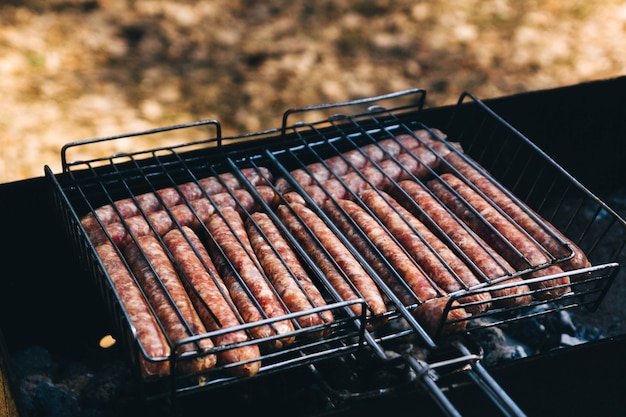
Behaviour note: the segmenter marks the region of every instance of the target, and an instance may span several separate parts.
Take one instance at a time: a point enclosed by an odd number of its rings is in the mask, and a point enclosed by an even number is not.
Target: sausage
[[[110,244],[103,244],[96,247],[96,251],[118,294],[125,310],[128,314],[130,323],[136,334],[137,339],[149,360],[147,360],[141,355],[140,359],[142,376],[147,379],[169,375],[170,370],[169,361],[165,360],[170,354],[170,348],[165,337],[145,299],[127,267],[114,246]]]
[[[194,308],[182,284],[176,271],[160,241],[151,234],[137,238],[137,244],[127,245],[125,249],[125,255],[133,272],[148,298],[172,343],[177,343],[189,337],[206,334],[206,329]],[[203,338],[196,341],[184,343],[178,346],[176,353],[181,355],[180,360],[176,362],[183,372],[201,372],[212,368],[216,362],[215,354],[205,352],[215,347],[210,338]],[[199,355],[196,357],[184,359],[186,353]]]
[[[210,238],[214,245],[212,258],[222,277],[239,312],[247,323],[251,323],[268,318],[277,318],[288,314],[258,265],[258,261],[254,255],[242,218],[234,208],[226,207],[219,212],[214,213],[205,224]],[[288,320],[279,320],[268,325],[256,326],[249,331],[258,339],[280,335],[286,336],[278,339],[263,341],[264,345],[269,348],[282,348],[294,342],[294,336],[290,335],[294,330],[293,324]]]
[[[324,211],[334,223],[338,225],[342,232],[365,258],[398,298],[406,305],[423,302],[440,295],[440,290],[424,273],[379,223],[376,219],[355,202],[350,200],[340,200],[336,202],[328,201],[324,206]],[[383,257],[388,261],[392,269],[398,273],[412,291],[413,295],[408,292],[404,284],[400,283],[386,263],[381,260],[377,253],[369,247],[370,242],[375,246]]]
[[[502,280],[502,278],[515,272],[513,267],[484,241],[464,225],[452,214],[420,183],[410,180],[404,180],[397,183],[406,195],[397,190],[393,195],[401,204],[427,225],[430,222],[451,240],[468,258],[485,277],[500,284],[509,284],[516,283],[515,286],[491,292],[495,306],[510,307],[526,305],[531,302],[530,289],[519,276]]]
[[[325,159],[324,163],[320,162],[315,162],[307,165],[306,169],[300,168],[290,171],[290,176],[302,187],[318,184],[330,179],[334,176],[343,176],[355,170],[359,170],[397,155],[407,150],[415,148],[421,144],[419,140],[414,135],[406,134],[401,134],[394,137],[381,140],[378,143],[365,145],[358,149],[353,149],[345,152],[340,155],[336,155]],[[292,187],[286,179],[281,177],[276,182],[277,189],[283,193],[291,191]],[[427,135],[431,135],[422,128],[416,135],[422,135],[426,132]]]
[[[120,217],[125,218],[155,211],[166,207],[170,207],[182,203],[185,199],[192,201],[205,195],[211,195],[230,190],[240,189],[244,186],[239,179],[232,173],[224,173],[217,176],[205,178],[198,180],[200,187],[192,182],[182,184],[175,187],[168,187],[157,190],[156,193],[149,192],[138,195],[133,198],[125,198],[97,208],[81,218],[81,224],[88,233],[105,225],[120,221]],[[240,171],[253,185],[268,185],[266,178],[271,178],[271,173],[267,168],[263,167],[257,169],[252,168],[245,168]]]
[[[365,210],[355,202],[347,200],[339,200],[336,205],[329,201],[325,206],[325,211],[334,222],[339,225],[342,231],[373,268],[401,303],[406,306],[418,303],[417,307],[412,310],[414,316],[427,332],[433,335],[439,331],[446,334],[464,329],[467,321],[444,326],[439,330],[440,324],[450,320],[460,320],[468,317],[467,313],[457,300],[451,303],[456,307],[447,312],[444,308],[446,303],[431,303],[432,299],[439,298],[447,299],[451,298],[427,277],[419,266],[407,254],[380,223]],[[371,249],[370,243],[378,247],[378,253]],[[389,263],[382,261],[381,256],[385,258]],[[428,307],[421,306],[428,302]],[[397,271],[399,279],[393,271]],[[438,305],[441,308],[431,308]]]
[[[439,178],[430,181],[426,184],[438,198],[493,248],[497,251],[517,270],[523,270],[533,266],[539,268],[529,274],[529,278],[535,278],[564,272],[558,265],[548,265],[550,259],[537,244],[499,212],[494,207],[460,179],[451,173],[442,173]],[[541,281],[534,284],[529,283],[530,288],[537,291],[534,295],[539,299],[550,299],[561,295],[569,291],[569,277],[564,277]],[[462,198],[457,197],[448,187],[452,187]],[[473,210],[477,211],[480,215],[476,214]]]
[[[229,192],[219,193],[208,197],[204,197],[184,203],[178,204],[167,209],[163,209],[151,212],[145,215],[141,214],[127,218],[122,221],[105,225],[104,229],[98,228],[88,232],[89,239],[96,245],[110,241],[118,245],[123,245],[132,241],[132,236],[138,237],[153,233],[162,236],[169,231],[178,226],[188,226],[194,230],[199,230],[204,222],[219,208],[226,207],[235,207],[242,213],[257,210],[260,206],[250,192],[244,189],[240,189]],[[258,193],[271,207],[276,205],[278,196],[271,186],[256,186]]]
[[[525,230],[554,257],[558,259],[569,258],[559,265],[566,271],[590,267],[591,265],[585,254],[576,244],[566,237],[550,223],[543,219],[529,207],[515,202],[493,182],[466,161],[460,154],[451,153],[446,156],[446,161],[468,179],[511,218]],[[539,219],[547,228],[542,227],[529,213]]]
[[[185,226],[180,229],[173,229],[165,234],[163,240],[168,249],[172,254],[178,267],[181,271],[182,281],[193,304],[208,331],[217,331],[223,329],[235,328],[241,324],[228,292],[204,246],[194,231]],[[217,352],[217,361],[222,365],[237,365],[228,369],[236,375],[243,376],[253,376],[260,370],[260,351],[257,344],[248,344],[238,347],[231,347]],[[249,339],[247,333],[243,330],[234,330],[213,337],[214,343],[218,346],[227,346],[239,343],[246,343]]]
[[[305,250],[321,264],[327,262],[326,256],[330,256],[348,279],[356,292],[366,301],[371,313],[375,316],[382,315],[387,309],[383,298],[376,284],[372,278],[350,251],[318,215],[306,206],[294,203],[288,207],[284,205],[278,206],[278,213],[281,219],[291,230],[294,235],[306,244]],[[346,289],[344,280],[337,280],[333,285],[337,284],[336,289],[341,296],[351,296],[350,292]],[[309,229],[322,246],[312,245],[306,235]],[[357,314],[361,314],[359,306],[355,306],[355,310],[359,310]],[[347,300],[353,298],[343,298]]]
[[[469,316],[458,300],[455,300],[448,296],[431,299],[416,307],[414,314],[418,322],[422,323],[428,333],[437,336],[448,335],[460,332],[466,328]],[[440,320],[445,317],[445,321]]]
[[[381,191],[372,190],[364,193],[361,197],[363,201],[382,222],[390,232],[417,262],[431,279],[436,282],[438,286],[448,293],[470,289],[478,287],[481,283],[468,266],[419,220],[405,209],[389,195]],[[491,305],[490,301],[491,297],[488,292],[481,292],[461,297],[465,309],[469,313],[478,313],[486,311]]]
[[[316,307],[325,307],[326,303],[322,295],[309,276],[300,262],[292,248],[268,214],[263,212],[256,212],[251,214],[246,223],[249,239],[255,254],[278,294],[291,312],[303,312]],[[305,328],[332,323],[334,319],[332,311],[326,310],[319,313],[310,314],[297,317],[296,320],[301,327]],[[314,333],[310,336],[321,337],[328,335],[328,331]]]

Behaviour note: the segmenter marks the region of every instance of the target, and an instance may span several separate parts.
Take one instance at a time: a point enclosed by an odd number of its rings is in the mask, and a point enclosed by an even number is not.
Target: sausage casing
[[[556,258],[569,258],[559,265],[566,271],[590,267],[591,265],[585,254],[577,245],[564,235],[550,223],[542,218],[529,207],[522,203],[515,202],[507,195],[491,180],[486,177],[478,170],[468,163],[460,154],[451,153],[446,156],[446,161],[472,182],[491,200],[497,205],[512,219],[523,228],[539,243],[548,250],[550,254]],[[541,221],[538,223],[533,216]]]
[[[125,250],[126,258],[140,284],[148,298],[172,343],[178,343],[189,337],[205,334],[206,329],[194,308],[179,277],[164,248],[160,241],[151,234],[137,238],[137,244],[126,245]],[[177,353],[193,353],[199,356],[189,359],[181,359],[177,364],[187,372],[199,372],[212,368],[216,362],[216,356],[211,353],[203,353],[215,347],[213,343],[209,338],[203,338],[196,341],[184,343],[177,347]]]
[[[440,229],[468,258],[477,269],[484,274],[487,279],[493,282],[510,284],[516,282],[515,286],[491,292],[495,305],[506,307],[526,305],[531,302],[530,289],[521,277],[504,278],[508,275],[514,274],[515,270],[510,264],[477,235],[473,232],[450,212],[420,183],[410,180],[399,181],[399,186],[406,194],[399,191],[393,194],[400,203],[425,223],[430,222],[434,223],[433,230]]]
[[[97,253],[113,283],[116,290],[128,315],[139,342],[150,360],[145,360],[142,355],[141,370],[143,377],[148,379],[168,375],[170,371],[169,361],[165,360],[170,354],[170,348],[147,303],[126,265],[112,244],[103,244],[96,247]]]
[[[362,200],[385,225],[407,251],[412,258],[416,260],[432,280],[436,282],[440,288],[449,293],[471,289],[480,285],[478,278],[458,256],[420,221],[405,209],[385,192],[372,190],[363,194]],[[490,300],[491,296],[488,292],[480,292],[462,297],[467,311],[471,313],[477,313],[485,311],[491,306]]]
[[[236,313],[226,287],[219,276],[216,268],[199,238],[191,228],[185,226],[181,229],[173,229],[165,234],[163,239],[167,247],[172,254],[178,266],[182,271],[182,281],[186,288],[191,300],[208,331],[214,331],[237,327],[242,323]],[[259,347],[254,344],[249,344],[239,347],[231,347],[217,352],[218,363],[225,365],[238,364],[230,369],[235,375],[250,376],[256,374],[260,367],[260,361],[254,361],[260,357]],[[213,341],[218,346],[226,346],[238,343],[244,343],[249,340],[247,333],[243,330],[237,330],[213,336]]]
[[[260,263],[277,292],[291,312],[304,312],[316,307],[324,307],[326,303],[322,295],[309,276],[293,250],[272,219],[266,212],[254,212],[246,222],[249,238],[253,249]],[[296,320],[302,328],[317,326],[332,323],[334,319],[332,312],[327,309],[319,313],[314,313],[297,317]],[[314,336],[324,336],[328,332],[316,332]]]
[[[493,206],[459,178],[449,173],[440,174],[440,179],[431,180],[426,184],[440,200],[468,225],[517,270],[524,270],[528,268],[535,268],[527,275],[533,279],[555,274],[562,274],[563,270],[557,265],[549,265],[550,260],[539,246],[522,231],[505,217]],[[537,291],[535,296],[540,299],[550,299],[561,295],[569,291],[569,277],[566,276],[548,280],[541,280],[537,283],[529,284],[530,288]],[[451,189],[460,195],[460,199]]]
[[[277,318],[288,314],[262,271],[255,256],[248,238],[243,220],[238,212],[234,208],[226,207],[222,210],[212,215],[206,224],[209,235],[208,239],[214,243],[212,258],[226,285],[241,315],[248,324],[268,318]],[[291,344],[295,339],[291,333],[295,330],[290,320],[279,320],[268,324],[254,327],[250,330],[256,338],[266,338],[278,335],[286,335],[282,338],[264,341],[263,345],[269,348],[280,348]]]

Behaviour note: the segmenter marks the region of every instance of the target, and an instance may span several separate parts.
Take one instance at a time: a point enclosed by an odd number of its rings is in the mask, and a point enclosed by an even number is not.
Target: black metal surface
[[[4,253],[9,279],[3,279],[2,312],[2,327],[7,338],[9,347],[15,350],[32,343],[42,344],[63,355],[81,357],[93,351],[95,341],[110,328],[109,318],[105,316],[91,283],[72,254],[70,243],[63,237],[64,230],[51,212],[46,182],[39,178],[1,185],[2,199],[1,207],[3,217],[16,220],[8,223],[6,229],[13,243]],[[576,410],[598,411],[605,415],[619,415],[612,412],[622,406],[620,396],[607,394],[614,393],[617,385],[611,381],[611,375],[617,375],[625,369],[618,353],[622,342],[616,340],[611,343],[594,344],[512,364],[506,369],[489,370],[523,409],[533,415],[544,415],[539,407],[549,410],[551,415],[577,415]],[[623,110],[623,106],[613,107],[618,103],[624,88],[624,79],[618,79],[586,85],[501,99],[494,103],[508,120],[523,130],[536,128],[534,118],[541,116],[544,103],[558,103],[569,98],[582,96],[604,105],[595,106],[587,111],[610,124],[600,124],[596,132],[602,140],[592,145],[585,141],[584,132],[569,132],[567,137],[557,130],[547,135],[530,136],[540,142],[558,143],[557,154],[566,167],[573,150],[566,145],[570,140],[584,144],[590,151],[604,155],[603,147],[615,142],[615,138],[602,130],[602,126],[613,132],[623,132],[623,128],[615,120],[606,118]],[[602,164],[586,170],[582,178],[592,177],[602,193],[616,183],[621,165]],[[561,406],[554,400],[554,406],[538,406],[534,400],[537,386],[545,396],[553,398],[570,398],[597,398],[592,406],[575,408],[576,401],[570,401]],[[379,406],[393,411],[395,407],[412,405],[412,396],[408,403],[392,398],[390,403],[382,397],[366,406],[372,410]],[[469,410],[479,409],[464,387],[452,391],[450,395],[472,405]],[[448,119],[451,109],[436,109],[424,113],[425,120]],[[572,108],[545,106],[559,121],[567,117]],[[36,311],[33,316],[15,314],[25,308],[23,299],[14,294],[28,294],[28,308]],[[578,364],[580,380],[565,376],[572,362]],[[531,383],[521,376],[523,368],[534,370]],[[539,385],[542,373],[550,376],[549,383]],[[361,406],[354,404],[348,406],[348,411],[357,411]],[[608,173],[608,179],[594,175],[590,173]],[[38,263],[32,263],[33,254],[37,254]],[[516,119],[505,116],[511,110]],[[588,168],[593,160],[584,158]],[[63,279],[63,285],[58,285],[58,279]],[[574,151],[574,160],[580,156]],[[77,292],[67,290],[68,285]],[[82,329],[79,336],[75,329]]]

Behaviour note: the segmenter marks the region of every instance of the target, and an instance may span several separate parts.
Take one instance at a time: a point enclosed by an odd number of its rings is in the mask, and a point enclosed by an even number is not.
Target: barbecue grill
[[[39,290],[32,297],[44,313],[54,308],[54,316],[39,319],[72,323],[71,330],[57,324],[31,333],[23,325],[2,324],[15,350],[36,342],[69,356],[90,354],[95,340],[110,332],[119,341],[112,350],[99,349],[94,355],[122,357],[133,376],[133,406],[148,404],[164,414],[177,414],[216,401],[224,401],[236,410],[253,411],[299,408],[304,415],[338,414],[378,408],[408,406],[446,415],[469,415],[499,412],[506,415],[523,415],[530,406],[520,393],[513,374],[523,367],[545,366],[546,361],[556,365],[567,356],[586,355],[585,349],[610,350],[624,343],[619,336],[574,348],[541,353],[485,367],[486,347],[481,344],[485,334],[564,313],[593,314],[616,285],[626,226],[620,215],[589,189],[612,190],[611,184],[595,178],[616,177],[617,163],[594,167],[594,174],[577,169],[578,149],[599,151],[573,129],[571,115],[581,111],[573,101],[559,107],[553,104],[571,95],[597,97],[612,90],[613,94],[603,101],[620,103],[614,92],[625,83],[621,79],[484,101],[464,92],[455,106],[425,109],[426,91],[417,89],[345,103],[309,107],[286,111],[279,129],[223,138],[219,122],[210,120],[111,137],[70,143],[61,150],[63,172],[55,174],[46,166],[44,178],[4,185],[9,202],[15,195],[28,195],[22,219],[41,219],[41,207],[56,209],[45,215],[55,223],[20,225],[33,231],[41,229],[62,247],[47,247],[50,242],[41,242],[44,263],[63,266],[67,276],[36,283]],[[116,241],[97,209],[126,199],[141,208],[139,197],[171,189],[184,196],[183,187],[231,174],[252,197],[254,207],[277,221],[328,303],[306,312],[289,311],[280,317],[265,317],[262,323],[274,326],[286,319],[296,323],[303,315],[331,313],[336,320],[308,328],[296,326],[290,335],[296,341],[281,349],[261,349],[261,369],[253,376],[234,375],[224,363],[190,374],[181,367],[215,353],[257,343],[272,343],[277,337],[179,354],[177,348],[254,327],[251,323],[190,336],[188,340],[173,342],[171,355],[151,357],[142,344],[119,289],[96,251],[96,244],[81,220],[93,214],[106,242]],[[380,166],[364,149],[388,150],[380,145],[409,135],[420,141],[420,147],[437,156],[438,167],[416,157],[426,171],[420,182],[439,179],[444,171],[455,171],[443,155],[451,153],[467,159],[494,184],[498,185],[561,243],[563,256],[550,256],[545,264],[529,264],[498,277],[482,277],[479,285],[469,286],[460,281],[459,290],[449,293],[440,318],[427,329],[417,313],[429,301],[414,297],[410,303],[400,298],[370,265],[294,175],[296,169],[313,175],[312,166],[322,164],[347,191],[346,199],[360,200],[326,161],[340,157],[346,166],[354,163],[343,156],[354,151],[371,166]],[[365,295],[346,301],[276,214],[276,205],[289,206],[288,191],[296,192],[369,272],[389,306],[383,314],[371,314]],[[540,285],[522,293],[532,301],[513,307],[491,306],[471,315],[459,316],[458,311],[494,301],[469,301],[481,296],[530,284],[543,284],[568,276],[567,291],[546,301]],[[88,160],[72,160],[72,152],[102,143],[158,134],[176,138],[178,144]],[[585,253],[591,266],[519,281],[511,281],[567,262],[574,254],[570,242]],[[141,374],[145,363],[168,364],[168,375],[149,379]],[[586,115],[596,128],[614,112],[623,113],[623,106],[607,106],[609,110],[598,120]],[[208,139],[184,140],[192,129],[210,129]],[[131,241],[137,241],[119,208],[116,214]],[[532,392],[543,372],[524,377],[531,380],[524,392]],[[164,199],[159,202],[174,220],[173,229],[182,227]],[[259,192],[258,184],[271,188],[273,197],[270,201]],[[331,202],[336,198],[322,181],[316,183]],[[356,166],[351,167],[363,184],[371,180]],[[23,231],[15,230],[18,242],[33,244]],[[619,118],[610,118],[610,129],[620,132]],[[189,197],[179,201],[199,216]],[[202,238],[209,243],[212,237],[199,221]],[[8,281],[8,289],[21,290],[25,284]],[[48,192],[45,196],[30,194],[31,187]],[[239,202],[235,205],[242,213],[253,210]],[[451,238],[445,243],[463,255]],[[138,216],[149,219],[150,212],[141,209]],[[162,236],[151,223],[151,235]],[[397,180],[391,180],[392,189],[399,189]],[[428,140],[414,132],[427,132]],[[602,156],[607,163],[616,156]],[[447,331],[458,326],[462,331]]]

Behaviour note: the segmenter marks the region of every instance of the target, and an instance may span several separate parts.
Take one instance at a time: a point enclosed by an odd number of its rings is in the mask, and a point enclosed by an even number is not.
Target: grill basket
[[[338,358],[372,355],[387,366],[395,366],[397,358],[391,359],[388,351],[409,340],[425,352],[447,346],[461,346],[442,363],[473,371],[473,377],[508,415],[520,413],[503,392],[494,387],[479,362],[480,357],[468,351],[457,339],[483,329],[566,309],[582,308],[596,309],[609,289],[620,267],[615,261],[623,248],[626,223],[611,209],[564,170],[547,155],[479,100],[466,92],[460,97],[454,116],[446,126],[428,126],[422,120],[425,91],[417,89],[353,102],[317,106],[286,111],[281,128],[262,132],[222,138],[219,121],[204,121],[143,132],[71,143],[62,149],[63,172],[54,175],[46,166],[54,201],[81,263],[98,288],[112,319],[117,337],[127,349],[147,398],[177,398],[193,393],[238,383],[242,378],[230,375],[225,367],[217,366],[200,375],[179,374],[175,371],[156,381],[146,381],[139,376],[142,361],[171,362],[170,369],[176,369],[176,363],[194,360],[203,354],[150,358],[142,347],[121,298],[81,223],[81,219],[101,206],[159,190],[231,172],[252,195],[261,209],[271,213],[272,209],[242,172],[247,169],[260,172],[267,167],[271,176],[264,179],[284,198],[275,184],[276,178],[284,178],[294,190],[303,191],[290,173],[347,152],[424,129],[445,145],[447,150],[475,161],[493,183],[503,186],[503,191],[548,221],[584,251],[593,266],[565,273],[571,278],[570,291],[549,301],[539,299],[531,290],[532,302],[520,308],[494,308],[462,318],[465,329],[462,334],[446,335],[444,329],[460,322],[451,318],[455,309],[463,308],[470,297],[520,284],[506,284],[509,277],[526,275],[547,265],[538,265],[452,293],[443,318],[433,331],[426,331],[411,314],[420,302],[410,305],[400,302],[381,279],[375,279],[391,306],[383,318],[386,324],[370,331],[370,324],[382,318],[351,314],[352,304],[367,306],[364,298],[348,302],[339,300],[324,276],[309,265],[330,304],[314,312],[330,311],[338,320],[324,326],[333,332],[323,340],[305,337],[320,328],[295,330],[296,342],[287,349],[262,353],[262,366],[256,377],[294,369],[308,368],[319,377],[319,367]],[[86,160],[68,162],[68,152],[140,136],[145,138],[156,133],[183,143]],[[450,416],[456,414],[431,377],[431,370],[443,365],[437,359],[417,361],[409,355],[400,359],[411,372],[417,372],[419,381]],[[213,130],[208,139],[185,139],[188,132],[206,129]],[[338,235],[343,236],[322,210],[319,214]],[[190,339],[193,343],[221,332],[210,332]],[[299,255],[306,260],[308,254],[293,239]],[[566,262],[567,257],[550,259],[550,265]],[[291,122],[295,116],[319,121]],[[544,276],[533,281],[544,282],[558,277]],[[285,318],[295,320],[303,313],[291,313]],[[327,114],[346,107],[349,113]],[[247,330],[251,326],[243,325],[228,331]],[[434,127],[448,135],[445,141]],[[439,172],[431,169],[430,175],[437,179]],[[606,243],[616,241],[621,245],[608,247]],[[281,318],[266,319],[271,325]],[[361,257],[346,239],[346,245]]]

